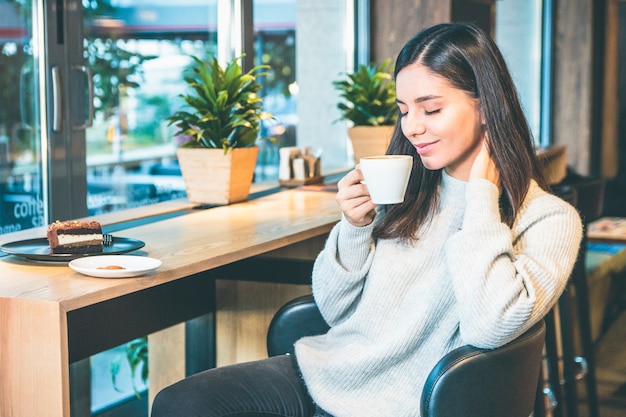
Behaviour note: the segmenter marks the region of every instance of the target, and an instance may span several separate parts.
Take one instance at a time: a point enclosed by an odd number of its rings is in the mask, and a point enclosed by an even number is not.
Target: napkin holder
[[[321,174],[321,151],[313,152],[310,147],[303,148],[295,147],[284,147],[279,150],[280,157],[279,166],[279,184],[285,186],[298,186],[319,183],[323,182],[324,177]]]

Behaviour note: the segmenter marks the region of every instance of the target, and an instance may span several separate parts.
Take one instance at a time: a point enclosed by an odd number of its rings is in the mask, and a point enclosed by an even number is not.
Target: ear
[[[475,99],[478,107],[478,111],[480,116],[480,122],[483,127],[486,125],[484,112],[482,107],[481,105],[481,101],[477,98]]]

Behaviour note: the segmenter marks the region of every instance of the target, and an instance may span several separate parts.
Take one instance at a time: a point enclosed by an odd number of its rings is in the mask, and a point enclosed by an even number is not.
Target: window
[[[263,80],[266,107],[277,116],[276,121],[265,126],[266,132],[278,138],[282,146],[308,146],[322,150],[322,171],[348,168],[350,159],[345,123],[339,122],[336,107],[338,96],[330,84],[353,65],[354,38],[351,20],[345,17],[354,13],[354,0],[266,0],[242,1],[243,13],[253,12],[253,33],[252,51],[244,51],[233,46],[236,36],[229,25],[221,33],[218,26],[219,7],[228,7],[240,2],[187,0],[174,4],[164,1],[130,0],[95,0],[82,2],[82,10],[75,7],[58,8],[54,2],[38,5],[16,0],[0,0],[4,18],[0,24],[2,82],[4,86],[0,114],[0,184],[3,194],[0,210],[0,231],[4,233],[43,225],[51,221],[78,218],[184,197],[185,190],[175,156],[174,128],[165,120],[180,103],[177,96],[186,87],[180,75],[192,55],[204,57],[216,54],[228,60],[240,51],[254,57],[256,63],[270,64],[272,73]],[[255,178],[257,182],[277,182],[278,148],[266,142],[260,142],[261,149]],[[32,27],[31,22],[39,21],[38,16],[48,16],[45,33]],[[46,61],[36,59],[45,51]]]
[[[181,103],[177,96],[186,88],[181,74],[190,61],[190,56],[206,57],[215,56],[217,47],[217,1],[184,0],[176,3],[160,1],[133,0],[113,2],[84,2],[84,64],[93,71],[93,121],[86,130],[87,197],[88,215],[95,215],[116,210],[155,203],[166,200],[185,197],[185,188],[176,162],[174,131],[165,120]]]
[[[42,186],[42,162],[40,118],[41,114],[39,99],[41,46],[38,38],[42,29],[36,26],[36,14],[40,4],[37,0],[29,1],[0,0],[0,89],[0,234],[36,227],[44,224],[44,190]]]
[[[260,80],[263,86],[260,92],[263,96],[265,109],[276,117],[275,122],[266,124],[261,134],[266,137],[275,137],[279,142],[281,146],[296,146],[296,128],[298,123],[297,104],[299,89],[296,79],[296,44],[297,10],[296,0],[288,0],[260,1],[256,0],[253,5],[254,51],[254,65],[270,65],[269,74]],[[260,181],[278,179],[278,146],[263,140],[259,145],[259,156],[255,174],[255,180]]]
[[[544,138],[548,132],[542,131],[542,82],[547,82],[542,71],[543,60],[548,59],[543,53],[543,38],[542,33],[543,18],[542,14],[543,0],[534,0],[522,2],[514,0],[500,0],[496,5],[495,34],[496,41],[504,56],[520,95],[520,99],[533,135],[537,144],[547,145]]]

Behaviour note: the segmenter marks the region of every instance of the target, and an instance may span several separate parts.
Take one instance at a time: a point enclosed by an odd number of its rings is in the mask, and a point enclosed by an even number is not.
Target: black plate
[[[18,241],[5,244],[0,247],[1,251],[8,254],[22,257],[27,259],[41,261],[51,261],[66,262],[74,259],[88,256],[103,255],[113,255],[127,253],[141,248],[146,244],[139,240],[114,236],[112,244],[107,246],[103,246],[103,251],[84,254],[51,254],[47,238],[40,238]]]

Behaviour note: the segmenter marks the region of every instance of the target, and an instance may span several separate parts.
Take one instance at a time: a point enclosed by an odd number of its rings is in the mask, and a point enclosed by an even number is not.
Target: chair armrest
[[[479,417],[489,416],[498,417],[527,417],[532,413],[539,379],[545,335],[545,322],[540,321],[520,337],[506,345],[493,350],[481,349],[471,346],[463,346],[448,353],[437,363],[427,378],[421,397],[421,417],[435,416],[439,417],[450,416]]]
[[[312,295],[305,295],[290,301],[279,309],[273,318],[268,329],[267,342],[268,356],[274,356],[284,354],[293,354],[294,350],[294,343],[299,339],[305,336],[311,336],[323,334],[327,332],[329,327],[323,318],[314,300]]]

